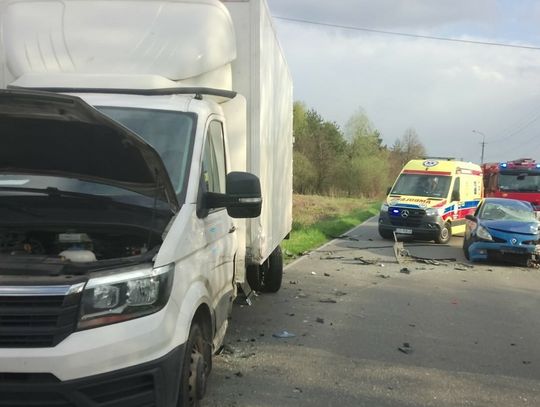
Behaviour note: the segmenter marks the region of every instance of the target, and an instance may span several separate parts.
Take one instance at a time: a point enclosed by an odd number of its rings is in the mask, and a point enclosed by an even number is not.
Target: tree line
[[[411,159],[426,156],[426,151],[415,130],[410,128],[390,147],[383,144],[381,134],[373,125],[362,109],[354,113],[345,125],[343,130],[334,122],[327,121],[313,109],[308,109],[304,103],[295,101],[293,128],[295,138],[293,184],[295,193],[341,196],[353,196],[376,197],[383,195],[392,183],[404,164]]]

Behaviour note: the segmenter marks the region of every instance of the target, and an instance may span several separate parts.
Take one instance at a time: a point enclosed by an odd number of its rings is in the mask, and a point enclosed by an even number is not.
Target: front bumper
[[[444,223],[441,217],[437,216],[430,216],[424,215],[409,222],[404,221],[401,219],[398,220],[394,219],[386,212],[381,211],[380,214],[378,223],[379,231],[391,233],[395,231],[398,235],[397,229],[404,229],[413,231],[409,234],[400,234],[402,236],[409,236],[421,240],[432,240],[439,236]]]
[[[29,374],[21,373],[3,373],[0,364],[0,407],[54,406],[59,407],[168,407],[176,405],[180,380],[180,374],[185,352],[185,343],[159,359],[139,365],[103,374],[74,380],[62,381],[53,375],[46,373]]]
[[[514,245],[507,243],[502,243],[483,241],[476,241],[469,246],[469,255],[471,261],[476,261],[499,260],[509,262],[519,262],[528,260],[538,255],[537,246],[533,245]]]

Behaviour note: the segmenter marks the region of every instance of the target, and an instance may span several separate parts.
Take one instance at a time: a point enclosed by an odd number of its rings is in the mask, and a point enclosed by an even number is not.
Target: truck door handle
[[[228,233],[234,233],[236,230],[236,226],[232,225],[231,228],[230,228]]]

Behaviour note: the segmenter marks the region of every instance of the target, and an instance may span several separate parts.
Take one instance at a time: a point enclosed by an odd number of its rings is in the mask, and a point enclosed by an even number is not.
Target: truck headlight
[[[388,212],[389,207],[388,204],[384,203],[381,206],[380,211],[383,212]]]
[[[476,235],[480,238],[484,240],[491,241],[494,239],[492,237],[486,228],[482,226],[478,225],[477,229],[476,230]]]
[[[434,208],[428,208],[426,209],[425,210],[426,216],[437,216],[438,214],[438,210]]]
[[[136,268],[90,279],[86,285],[82,297],[81,308],[78,326],[79,330],[92,328],[124,321],[140,317],[154,313],[162,309],[168,301],[171,291],[174,272],[174,263],[169,265],[157,268],[146,267],[142,268]]]

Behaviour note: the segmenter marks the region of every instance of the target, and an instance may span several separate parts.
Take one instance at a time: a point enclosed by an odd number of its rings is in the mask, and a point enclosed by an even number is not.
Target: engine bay
[[[129,227],[121,228],[108,227],[104,228],[97,228],[93,227],[72,229],[68,228],[48,228],[43,230],[19,229],[0,230],[0,255],[17,256],[44,256],[77,263],[82,263],[136,256],[144,254],[151,248],[161,243],[161,238],[154,233]]]

